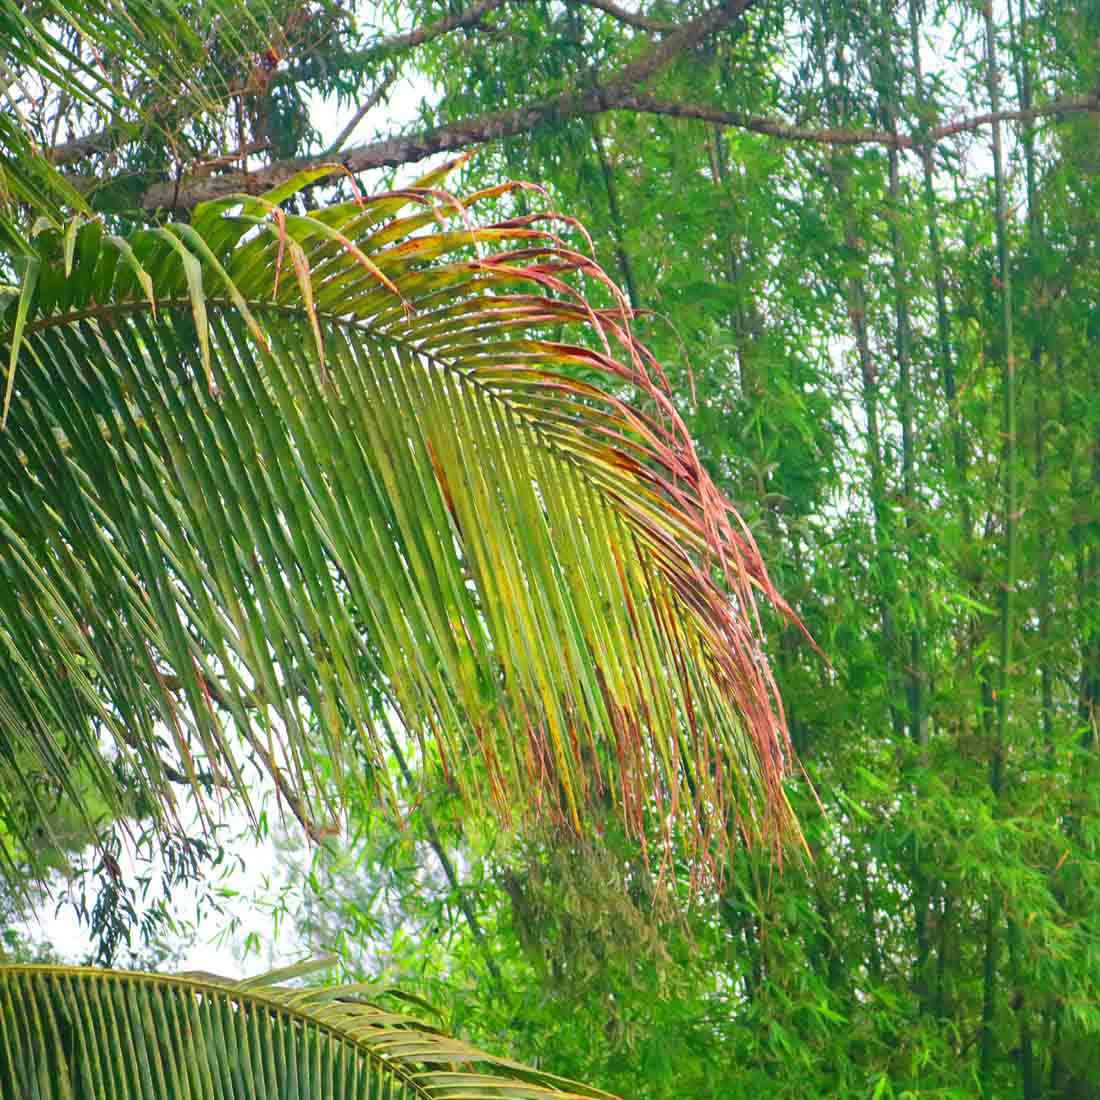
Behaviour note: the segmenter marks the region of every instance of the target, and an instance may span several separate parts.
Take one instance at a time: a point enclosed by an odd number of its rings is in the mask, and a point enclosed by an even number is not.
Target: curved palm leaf
[[[0,432],[0,798],[40,806],[42,777],[80,804],[91,787],[118,814],[135,806],[170,812],[171,778],[246,790],[245,759],[260,760],[304,823],[317,811],[313,780],[384,774],[391,718],[417,737],[423,762],[437,761],[473,807],[491,803],[505,819],[517,804],[578,828],[590,799],[612,800],[639,838],[648,820],[670,837],[682,821],[703,852],[739,832],[776,841],[795,830],[780,783],[788,755],[783,718],[761,646],[753,592],[778,602],[751,538],[702,468],[654,361],[632,338],[625,306],[595,310],[576,288],[577,276],[610,287],[596,266],[527,216],[474,229],[472,209],[500,188],[459,204],[428,179],[413,189],[294,216],[276,205],[310,181],[303,177],[261,200],[244,196],[197,209],[193,221],[115,238],[94,221],[42,239],[21,293],[0,318],[0,353],[7,370],[4,431]],[[592,347],[564,341],[565,328],[585,334]]]
[[[388,991],[362,987],[291,988],[273,983],[286,975],[282,972],[234,984],[211,976],[173,976],[52,966],[0,966],[0,1094],[30,1100],[101,1098],[108,1100],[284,1100],[559,1100],[582,1097],[611,1100],[610,1095],[485,1053],[378,1002]]]

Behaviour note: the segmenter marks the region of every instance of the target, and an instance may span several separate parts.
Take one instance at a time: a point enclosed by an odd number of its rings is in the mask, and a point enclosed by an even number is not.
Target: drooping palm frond
[[[762,646],[753,595],[777,600],[752,540],[701,466],[656,365],[632,337],[625,306],[595,310],[581,294],[585,278],[609,286],[594,264],[528,216],[474,228],[477,205],[501,189],[458,203],[434,184],[295,216],[275,205],[309,181],[303,177],[263,199],[242,197],[199,208],[192,221],[115,238],[94,221],[39,238],[19,295],[0,318],[0,351],[6,372],[0,474],[0,817],[41,818],[51,796],[85,802],[89,788],[115,813],[170,813],[174,779],[247,791],[246,759],[261,761],[304,822],[324,806],[324,785],[367,774],[385,787],[388,723],[395,716],[473,807],[491,804],[505,820],[519,806],[578,828],[593,798],[615,804],[634,833],[692,836],[699,851],[714,851],[737,833],[778,842],[795,831],[781,785],[788,754],[784,723]],[[566,341],[567,331],[587,335],[592,347]]]
[[[487,1054],[398,1011],[390,991],[359,986],[298,988],[277,984],[284,971],[234,984],[209,976],[174,976],[53,966],[0,966],[0,1095],[25,1100],[54,1100],[101,1097],[117,1100],[397,1100],[613,1100],[608,1094]]]

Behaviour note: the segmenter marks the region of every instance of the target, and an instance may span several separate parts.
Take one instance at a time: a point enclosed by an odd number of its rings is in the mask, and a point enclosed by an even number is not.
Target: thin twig
[[[440,836],[427,812],[421,807],[418,814],[418,819],[425,829],[429,843],[439,862],[469,927],[472,935],[483,955],[487,968],[497,987],[498,992],[504,992],[503,979],[483,929],[466,892],[463,888],[454,865],[444,847]],[[385,730],[387,741],[395,758],[407,789],[411,792],[415,790],[415,780],[407,763],[391,724],[387,718],[383,717],[382,724]]]
[[[468,28],[475,25],[488,13],[502,6],[506,0],[479,0],[455,15],[446,17],[419,29],[396,34],[376,41],[357,56],[364,57],[394,50],[415,47],[456,29]]]
[[[631,12],[614,3],[613,0],[574,0],[582,5],[598,9],[627,25],[652,33],[665,34],[676,30],[676,24],[668,23],[658,20],[651,19],[643,15]]]

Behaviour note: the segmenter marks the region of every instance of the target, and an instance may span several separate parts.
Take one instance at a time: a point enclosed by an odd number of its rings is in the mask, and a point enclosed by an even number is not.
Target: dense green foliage
[[[776,583],[826,654],[824,661],[774,616],[764,625],[794,744],[809,781],[789,784],[812,858],[775,862],[753,848],[729,857],[719,889],[699,893],[692,865],[648,863],[610,815],[600,843],[511,837],[467,827],[447,785],[435,784],[408,831],[396,830],[368,800],[353,806],[348,834],[317,855],[284,904],[311,946],[337,949],[357,972],[389,974],[448,1008],[453,1027],[483,1042],[509,1041],[516,1056],[633,1097],[1100,1097],[1100,433],[1100,180],[1096,3],[898,4],[770,1],[675,59],[648,86],[664,102],[706,107],[718,120],[630,110],[556,118],[485,148],[463,171],[470,187],[516,177],[538,180],[592,231],[597,254],[645,315],[637,325],[664,365],[705,463],[751,526]],[[340,21],[339,38],[286,63],[329,94],[382,83],[397,64],[422,76],[425,122],[442,125],[550,98],[619,71],[663,36],[588,5],[497,4],[481,22],[416,46],[371,51],[369,33]],[[280,115],[279,150],[312,154],[303,98]],[[153,146],[128,196],[173,177]],[[454,10],[420,3],[394,12],[399,26],[426,26]],[[686,21],[689,13],[668,2],[645,9],[651,20]],[[989,112],[993,95],[1016,119],[950,125]],[[522,193],[501,198],[506,215],[539,208]]]
[[[778,583],[828,655],[831,667],[777,628],[772,648],[796,746],[823,805],[799,796],[814,863],[776,870],[749,854],[731,867],[723,895],[671,921],[656,915],[626,848],[616,860],[537,849],[522,860],[451,838],[471,861],[467,885],[488,945],[482,950],[447,882],[402,881],[400,868],[430,860],[427,848],[397,847],[390,876],[377,880],[368,869],[386,851],[368,827],[339,881],[368,880],[351,898],[377,909],[384,884],[403,920],[392,956],[402,974],[471,978],[462,1019],[516,1037],[517,1049],[632,1096],[1094,1096],[1100,1080],[1100,836],[1097,831],[1100,581],[1098,557],[1100,410],[1097,395],[1097,115],[1081,114],[1005,128],[1007,281],[998,268],[996,200],[988,128],[937,142],[923,159],[918,150],[796,142],[689,121],[621,114],[549,127],[474,162],[487,179],[514,173],[546,181],[595,234],[600,255],[654,319],[645,334],[668,365],[693,364],[697,401],[677,378],[703,453],[750,521]],[[871,127],[910,133],[985,109],[988,64],[980,11],[771,6],[748,38],[668,75],[664,93],[797,120],[805,128]],[[1001,95],[1010,109],[1087,92],[1095,83],[1095,11],[997,9]],[[625,36],[589,13],[532,35],[529,57],[466,42],[432,62],[452,118],[526,92],[530,65],[541,73],[601,44],[613,59]],[[305,911],[318,942],[359,943],[368,970],[393,931],[356,924],[323,878]],[[1001,410],[1009,350],[1015,361],[1015,447],[1006,453]],[[919,18],[923,71],[914,69],[909,18]],[[1000,629],[1007,616],[1012,648],[1002,681]],[[1006,574],[1007,513],[1016,527],[1012,574]],[[1003,483],[1012,473],[1017,503],[1006,513]],[[460,59],[482,75],[475,94]],[[781,27],[802,32],[781,49]]]

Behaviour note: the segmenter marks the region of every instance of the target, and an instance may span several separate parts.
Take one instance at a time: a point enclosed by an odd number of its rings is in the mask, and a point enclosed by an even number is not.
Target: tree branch
[[[475,27],[486,14],[503,6],[509,0],[479,0],[456,15],[446,17],[417,30],[398,33],[378,40],[362,48],[338,55],[332,62],[341,67],[352,68],[362,65],[381,53],[416,47],[453,30]],[[611,0],[571,0],[569,2],[600,10],[627,25],[651,33],[667,34],[677,30],[677,24],[670,24],[628,11]],[[275,80],[294,80],[293,69],[276,75]]]
[[[651,33],[663,34],[670,33],[676,29],[676,25],[652,19],[640,14],[631,12],[614,3],[613,0],[573,0],[581,5],[597,9],[611,16],[618,21],[635,28]]]
[[[502,6],[507,0],[478,0],[457,14],[446,17],[419,29],[386,37],[375,42],[353,56],[362,60],[381,52],[415,47],[451,31],[476,25],[484,15]]]
[[[730,111],[704,104],[683,103],[663,100],[643,93],[625,93],[616,98],[614,109],[679,118],[687,118],[710,122],[721,126],[745,130],[787,140],[813,142],[834,145],[853,145],[873,143],[896,144],[910,144],[910,139],[875,129],[829,128],[816,129],[797,126],[785,120]]]
[[[935,128],[920,138],[908,139],[909,145],[916,146],[933,142],[965,132],[969,132],[998,122],[1029,121],[1040,118],[1070,114],[1100,112],[1100,93],[1088,96],[1074,97],[1051,101],[1047,104],[1032,108],[993,112],[960,120]]]
[[[696,19],[680,26],[668,35],[662,43],[651,48],[633,62],[621,68],[604,86],[604,91],[613,96],[644,82],[666,66],[677,56],[692,49],[713,33],[730,25],[754,5],[757,0],[727,0],[717,6],[708,10]]]
[[[331,164],[334,175],[413,163],[439,153],[453,152],[532,130],[548,121],[623,110],[673,117],[698,119],[786,140],[847,146],[877,144],[907,149],[925,147],[961,133],[975,131],[996,121],[1026,121],[1043,117],[1100,112],[1100,96],[1067,98],[1027,110],[1013,110],[956,120],[913,136],[866,128],[804,128],[776,119],[726,111],[706,105],[668,102],[622,86],[624,72],[612,82],[583,94],[567,94],[525,107],[487,114],[418,134],[398,136],[350,149]],[[142,197],[144,209],[172,208],[188,209],[196,204],[237,192],[258,193],[281,184],[299,172],[325,166],[325,158],[303,158],[278,162],[252,173],[235,173],[183,181],[177,192],[172,184],[156,184]],[[641,71],[648,71],[648,55],[636,63]]]
[[[380,101],[396,80],[396,72],[391,71],[382,80],[359,107],[355,114],[322,156],[331,156],[337,154],[362,120]]]
[[[398,136],[346,151],[333,165],[333,173],[357,172],[412,163],[438,153],[461,150],[475,144],[527,132],[548,121],[601,113],[613,109],[637,87],[669,65],[677,56],[692,49],[710,35],[734,22],[757,0],[727,0],[673,31],[601,84],[582,92],[565,92],[538,103],[465,120],[418,135]],[[278,162],[254,172],[233,173],[152,186],[142,198],[141,204],[144,209],[183,209],[236,192],[259,193],[287,180],[301,171],[326,165],[326,157],[296,158]]]
[[[93,154],[108,152],[115,137],[119,131],[118,128],[107,128],[83,137],[57,144],[46,150],[46,158],[56,167],[65,167]]]
[[[668,24],[631,13],[611,0],[573,0],[573,2],[600,10],[626,24],[647,31],[669,35],[663,44],[646,52],[634,65],[653,63],[655,71],[665,65],[671,57],[691,47],[715,30],[728,24],[754,4],[757,0],[726,0],[694,20],[684,24]],[[488,12],[503,5],[507,0],[480,0],[461,13],[438,21],[419,30],[394,35],[376,42],[362,49],[340,54],[329,63],[340,67],[358,67],[381,52],[420,45],[456,28],[473,26]],[[293,69],[274,76],[276,81],[294,79]],[[629,83],[637,83],[640,77],[630,76]],[[624,75],[633,68],[628,65],[621,71]]]
[[[1028,121],[1045,117],[1100,111],[1100,94],[1056,100],[1037,107],[989,113],[956,120],[917,134],[909,135],[868,128],[804,128],[779,119],[727,111],[707,105],[668,102],[642,93],[624,94],[615,98],[612,108],[673,117],[692,118],[788,140],[835,145],[877,144],[907,149],[926,147],[965,132],[972,132],[997,122]]]

